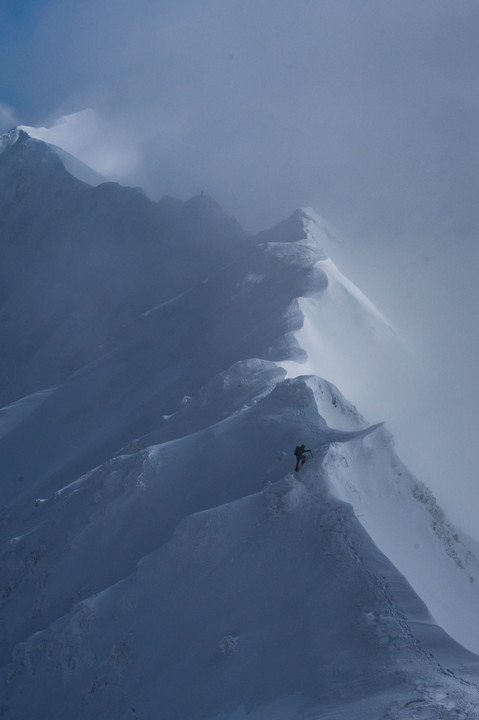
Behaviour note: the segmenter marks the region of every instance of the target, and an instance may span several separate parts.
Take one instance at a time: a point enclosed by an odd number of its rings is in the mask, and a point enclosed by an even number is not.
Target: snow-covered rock
[[[1,498],[1,714],[13,720],[28,718],[211,720],[303,720],[313,717],[395,718],[473,718],[479,703],[479,659],[447,635],[478,651],[476,547],[442,515],[427,487],[411,476],[397,457],[387,429],[367,423],[331,380],[348,379],[339,359],[375,357],[379,365],[402,345],[381,313],[333,265],[333,233],[310,211],[298,211],[274,229],[250,238],[206,195],[183,203],[169,198],[154,204],[137,191],[109,183],[92,188],[69,174],[54,149],[20,131],[5,140],[0,158],[0,244],[8,263],[0,309],[5,326],[1,392],[8,403],[0,412]],[[314,452],[298,473],[294,473],[294,446],[303,442]]]
[[[152,202],[139,191],[108,182],[93,188],[70,176],[54,149],[20,131],[8,134],[0,165],[0,244],[2,259],[0,274],[2,331],[0,361],[0,397],[3,405],[67,378],[70,373],[103,354],[114,344],[116,333],[142,313],[186,290],[238,256],[244,235],[238,223],[224,213],[209,198],[202,196],[186,203]]]

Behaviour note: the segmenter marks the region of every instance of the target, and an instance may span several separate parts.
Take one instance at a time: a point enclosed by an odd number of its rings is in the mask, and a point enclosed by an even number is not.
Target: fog
[[[23,4],[21,11],[7,0],[0,13],[0,60],[7,71],[0,80],[0,126],[5,130],[13,124],[46,125],[62,115],[93,107],[94,111],[74,133],[75,152],[102,174],[129,184],[140,185],[155,199],[167,194],[185,199],[203,190],[214,196],[251,233],[285,219],[297,206],[310,205],[336,227],[344,239],[337,263],[388,316],[415,349],[418,370],[415,381],[391,377],[392,392],[382,415],[391,415],[399,446],[412,468],[432,487],[455,521],[479,536],[475,509],[479,500],[475,433],[479,418],[478,250],[479,69],[479,6],[473,1],[424,0],[389,3],[377,0],[261,0],[185,2],[99,0],[69,3],[58,0]]]

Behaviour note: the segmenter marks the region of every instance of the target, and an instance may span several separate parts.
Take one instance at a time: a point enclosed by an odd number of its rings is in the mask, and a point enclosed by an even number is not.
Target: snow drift
[[[477,565],[473,544],[446,521],[427,488],[411,476],[395,454],[391,436],[383,426],[370,426],[334,384],[311,373],[311,365],[335,368],[348,347],[353,357],[373,357],[382,362],[401,346],[385,319],[329,261],[331,239],[311,213],[300,211],[274,229],[251,238],[208,197],[153,203],[136,190],[108,184],[91,187],[68,174],[54,150],[20,132],[4,140],[0,157],[1,247],[10,264],[1,307],[6,324],[2,379],[5,407],[0,411],[2,574],[2,713],[9,718],[88,718],[295,719],[316,717],[395,718],[473,718],[479,701],[477,657],[448,636],[477,651]],[[292,453],[297,442],[305,442],[315,456],[296,474]],[[25,294],[17,286],[26,266],[33,281]]]

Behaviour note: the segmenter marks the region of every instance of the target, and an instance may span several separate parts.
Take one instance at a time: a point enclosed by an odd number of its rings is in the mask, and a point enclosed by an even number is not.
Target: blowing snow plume
[[[135,190],[108,183],[93,188],[68,174],[53,150],[21,133],[0,154],[2,249],[8,256],[10,271],[1,310],[8,311],[2,385],[7,404],[1,411],[2,500],[2,711],[9,718],[198,718],[295,718],[343,714],[357,718],[472,718],[479,699],[477,658],[465,649],[477,635],[476,547],[446,521],[426,487],[414,479],[396,456],[386,428],[368,424],[335,385],[313,373],[288,379],[283,364],[310,360],[300,340],[305,321],[303,298],[325,301],[317,321],[328,329],[339,298],[324,243],[310,238],[303,211],[269,232],[251,237],[208,196],[154,203]],[[363,318],[361,341],[365,346],[371,325],[370,306],[342,279],[340,322]],[[313,450],[313,457],[295,474],[293,450],[301,442]],[[35,283],[22,295],[15,281],[26,260]],[[42,295],[40,289],[59,267],[63,281]],[[327,346],[337,352],[331,334]]]

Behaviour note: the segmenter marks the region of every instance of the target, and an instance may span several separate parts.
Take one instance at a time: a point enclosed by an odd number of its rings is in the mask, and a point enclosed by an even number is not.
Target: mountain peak
[[[212,222],[217,226],[228,228],[228,233],[240,237],[244,236],[245,232],[235,217],[228,215],[214,198],[202,192],[183,203],[182,208],[182,216],[189,222],[201,225],[207,224],[207,227]]]
[[[248,238],[212,197],[202,193],[184,202],[166,198],[157,203],[114,182],[92,188],[74,179],[65,169],[54,146],[17,128],[2,139],[0,162],[1,252],[0,295],[3,347],[0,356],[0,386],[7,406],[0,409],[1,474],[0,553],[1,598],[0,707],[10,720],[108,717],[167,718],[291,718],[320,717],[390,718],[475,717],[479,700],[477,660],[452,642],[442,629],[477,650],[479,550],[447,523],[433,497],[395,456],[388,433],[376,424],[368,428],[352,402],[363,408],[370,397],[402,376],[395,371],[402,358],[392,332],[376,309],[333,263],[335,234],[316,212],[301,207],[276,228]],[[305,443],[311,453],[306,464],[295,472],[294,445]]]
[[[59,159],[67,172],[75,178],[92,186],[96,186],[106,181],[105,178],[82,161],[61,147],[46,140],[41,138],[39,134],[35,133],[35,129],[24,126],[19,126],[0,136],[0,155],[9,147],[14,146],[18,141],[25,142],[30,141],[30,143],[47,148]]]
[[[324,253],[329,256],[336,246],[339,244],[340,240],[338,233],[315,211],[309,207],[303,207],[297,209],[293,214],[302,225],[305,235],[302,242],[315,249],[321,248]]]
[[[198,218],[202,218],[214,216],[227,216],[226,214],[217,201],[211,196],[206,194],[202,191],[200,194],[192,197],[183,204],[183,211],[187,214],[189,214]]]
[[[0,155],[6,150],[6,148],[14,145],[20,140],[24,141],[29,138],[29,135],[23,130],[19,127],[17,127],[12,129],[6,133],[0,136]]]
[[[295,210],[289,217],[272,228],[259,233],[257,237],[259,242],[266,242],[290,244],[296,244],[312,251],[319,257],[325,259],[330,256],[338,242],[338,236],[322,217],[309,207],[303,207]]]

